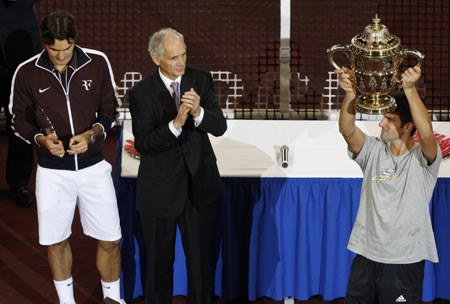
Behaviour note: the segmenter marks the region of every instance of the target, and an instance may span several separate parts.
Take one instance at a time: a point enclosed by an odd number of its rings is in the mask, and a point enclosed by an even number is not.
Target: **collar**
[[[180,76],[174,80],[170,79],[164,75],[162,73],[160,69],[158,69],[158,72],[166,88],[172,93],[172,88],[170,87],[171,83],[175,81],[179,83],[179,85],[181,84],[181,80],[182,76]]]
[[[69,66],[73,69],[79,69],[91,61],[91,59],[85,51],[77,45],[75,45],[75,47],[73,55],[69,63]],[[48,56],[48,54],[45,48],[39,56],[35,64],[39,67],[43,68],[51,72],[54,68]]]

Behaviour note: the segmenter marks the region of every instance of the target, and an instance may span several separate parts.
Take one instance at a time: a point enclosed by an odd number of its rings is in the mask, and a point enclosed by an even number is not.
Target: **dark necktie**
[[[177,82],[172,82],[171,85],[170,85],[173,90],[173,94],[172,97],[178,111],[179,104],[180,102],[179,87],[179,83]]]

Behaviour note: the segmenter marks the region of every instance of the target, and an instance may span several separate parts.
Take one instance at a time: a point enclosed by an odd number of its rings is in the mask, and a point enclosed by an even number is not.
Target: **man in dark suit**
[[[186,66],[186,47],[182,33],[166,27],[152,35],[149,44],[149,52],[153,61],[159,68],[157,72],[143,80],[132,89],[129,96],[135,147],[142,154],[137,181],[137,208],[140,216],[146,252],[147,274],[144,291],[145,304],[172,304],[173,275],[176,229],[180,228],[186,259],[188,278],[188,295],[190,304],[211,304],[212,293],[211,278],[211,238],[213,226],[214,203],[223,191],[215,156],[208,135],[222,136],[228,127],[215,95],[212,77],[209,72],[192,68]]]

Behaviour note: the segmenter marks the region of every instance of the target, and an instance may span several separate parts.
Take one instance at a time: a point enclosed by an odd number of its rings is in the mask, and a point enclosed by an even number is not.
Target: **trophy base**
[[[394,111],[396,107],[396,103],[394,98],[388,95],[378,96],[373,96],[361,95],[356,98],[355,103],[355,110],[362,113],[375,115],[388,113]]]

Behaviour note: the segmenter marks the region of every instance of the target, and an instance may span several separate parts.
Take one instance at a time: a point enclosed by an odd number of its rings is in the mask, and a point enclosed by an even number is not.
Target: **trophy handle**
[[[418,61],[417,63],[421,66],[423,65],[423,61],[425,57],[422,53],[417,50],[405,48],[401,51],[401,56],[403,59],[411,55],[411,56],[416,57],[417,61]],[[399,87],[403,86],[402,85],[402,78],[398,79],[397,76],[394,76]]]
[[[421,65],[423,64],[423,61],[425,57],[422,53],[416,50],[405,48],[402,52],[403,54],[401,55],[405,58],[410,55],[411,55],[417,59],[418,60],[418,64]]]
[[[341,67],[334,61],[333,56],[336,52],[343,52],[347,55],[347,45],[337,44],[328,49],[327,48],[328,59],[331,65],[336,69],[340,69]]]

